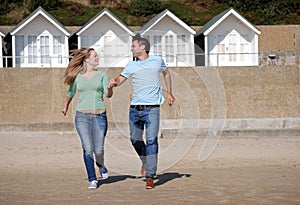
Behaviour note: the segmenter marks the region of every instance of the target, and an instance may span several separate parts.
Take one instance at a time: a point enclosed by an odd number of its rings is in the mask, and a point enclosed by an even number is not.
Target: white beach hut
[[[195,31],[172,13],[167,9],[157,15],[143,26],[139,31],[142,36],[148,38],[151,46],[150,50],[150,54],[162,56],[168,66],[194,66],[195,64],[194,37]]]
[[[232,8],[229,8],[212,19],[199,30],[195,35],[196,55],[196,65],[203,66],[255,66],[259,64],[258,55],[258,35],[262,32],[253,25]]]
[[[5,35],[0,29],[0,67],[3,67],[3,38]]]
[[[78,48],[86,47],[87,48],[94,48],[97,52],[100,58],[100,67],[123,67],[132,59],[130,49],[131,41],[134,34],[126,25],[111,12],[105,8],[89,21],[80,29],[76,32]]]
[[[11,54],[13,58],[12,61],[12,67],[66,67],[69,61],[69,53],[68,38],[70,35],[69,33],[63,26],[41,7],[39,7],[30,15],[16,26],[13,30],[9,32],[11,36]]]

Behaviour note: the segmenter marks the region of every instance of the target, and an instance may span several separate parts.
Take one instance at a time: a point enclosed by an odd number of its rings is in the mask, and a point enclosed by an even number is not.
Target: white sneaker
[[[100,167],[99,170],[100,174],[102,178],[103,179],[107,179],[108,177],[108,172],[107,168],[103,166],[104,167]]]
[[[90,189],[94,189],[98,188],[98,181],[96,180],[92,180],[94,181],[89,182],[89,184],[88,188]]]
[[[102,179],[107,179],[108,177],[108,172],[100,174],[102,175]]]

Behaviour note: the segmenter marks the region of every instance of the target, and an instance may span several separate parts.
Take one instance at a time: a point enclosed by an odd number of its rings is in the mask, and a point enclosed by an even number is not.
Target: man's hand
[[[113,79],[109,81],[108,84],[107,88],[111,89],[112,88],[117,87],[117,84],[115,80]]]
[[[174,98],[172,94],[170,93],[168,93],[167,99],[169,107],[170,106],[172,106],[174,102]]]

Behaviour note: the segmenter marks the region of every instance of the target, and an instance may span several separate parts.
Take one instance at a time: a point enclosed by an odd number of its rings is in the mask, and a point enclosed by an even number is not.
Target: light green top
[[[68,91],[67,94],[68,97],[73,98],[77,89],[78,95],[78,100],[76,108],[77,111],[90,110],[105,110],[106,108],[105,103],[103,100],[103,95],[107,95],[107,91],[108,77],[106,73],[102,71],[97,71],[97,72],[92,78],[88,79],[84,77],[80,74],[78,74],[74,81],[70,86]]]

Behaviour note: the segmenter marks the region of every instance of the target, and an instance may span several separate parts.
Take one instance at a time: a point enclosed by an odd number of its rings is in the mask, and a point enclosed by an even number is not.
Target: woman
[[[104,164],[104,141],[107,130],[107,124],[106,107],[103,98],[105,94],[109,99],[113,94],[112,88],[107,88],[108,80],[107,74],[101,71],[96,70],[95,67],[99,65],[99,58],[95,50],[91,48],[90,49],[82,48],[72,51],[71,57],[73,57],[68,66],[65,72],[64,84],[65,83],[70,86],[67,93],[67,97],[62,113],[66,115],[69,105],[77,90],[78,94],[78,101],[76,106],[75,125],[76,129],[81,141],[83,152],[83,158],[89,181],[88,189],[95,189],[98,187],[98,183],[95,171],[94,163],[94,155],[96,160],[96,164],[99,169],[101,177],[104,179],[108,179],[108,171]]]

